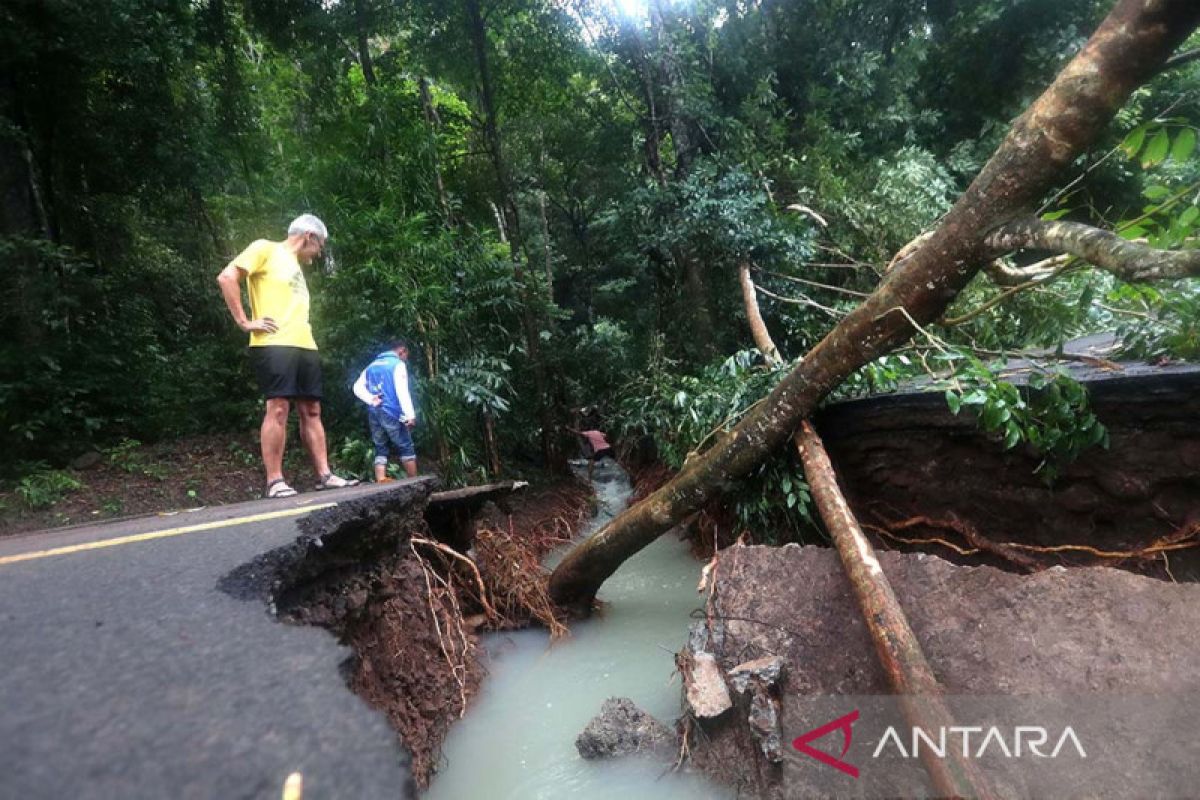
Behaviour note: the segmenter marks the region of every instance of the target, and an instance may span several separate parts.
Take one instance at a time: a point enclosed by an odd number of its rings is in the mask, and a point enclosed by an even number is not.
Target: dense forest
[[[0,10],[0,256],[6,269],[0,350],[0,427],[8,481],[52,474],[83,452],[204,432],[254,430],[262,411],[244,355],[245,337],[230,321],[214,277],[251,240],[282,239],[292,216],[313,211],[330,226],[329,249],[308,277],[327,384],[326,415],[334,457],[353,470],[369,446],[349,383],[387,340],[407,338],[419,408],[418,450],[453,482],[562,464],[573,444],[564,429],[583,406],[615,436],[677,469],[753,407],[935,227],[1000,145],[1010,125],[1076,53],[1113,5],[1105,0],[721,0],[410,0],[9,1]],[[1095,332],[1115,332],[1127,355],[1154,360],[1200,355],[1200,296],[1185,264],[1155,270],[1087,269],[1087,259],[1034,245],[987,266],[943,315],[900,349],[872,360],[836,389],[837,396],[889,389],[909,377],[936,375],[952,409],[969,408],[1004,447],[1024,443],[1046,453],[1047,470],[1105,439],[1077,383],[1049,372],[1039,402],[1028,402],[995,374],[996,358]],[[1200,61],[1186,44],[1119,112],[1036,209],[1042,219],[1086,223],[1160,250],[1192,249],[1200,219]],[[772,531],[802,531],[812,513],[798,457],[782,451],[742,482],[729,508],[744,524],[770,515]],[[756,350],[744,304],[743,287],[755,289],[778,353]]]

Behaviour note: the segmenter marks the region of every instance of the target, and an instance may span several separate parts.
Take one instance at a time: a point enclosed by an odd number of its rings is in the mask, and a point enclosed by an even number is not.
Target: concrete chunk
[[[692,655],[690,673],[686,678],[686,698],[688,706],[695,717],[702,719],[719,717],[733,705],[722,674],[713,655],[706,652],[699,652]]]
[[[582,758],[591,759],[618,757],[640,752],[658,753],[666,756],[674,753],[676,746],[676,736],[669,727],[640,708],[627,698],[608,698],[602,706],[601,713],[592,719],[576,740],[576,747]]]
[[[756,684],[765,688],[771,688],[777,685],[783,674],[785,663],[784,659],[778,656],[768,656],[740,664],[729,671],[730,683],[736,693],[743,694],[750,688]]]

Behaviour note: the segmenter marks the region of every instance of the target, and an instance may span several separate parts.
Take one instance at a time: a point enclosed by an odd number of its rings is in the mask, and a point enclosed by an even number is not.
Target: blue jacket
[[[391,417],[403,420],[415,420],[415,412],[409,391],[406,366],[394,351],[389,350],[381,353],[364,369],[355,385],[355,395],[369,405],[374,396],[382,396],[382,410]]]

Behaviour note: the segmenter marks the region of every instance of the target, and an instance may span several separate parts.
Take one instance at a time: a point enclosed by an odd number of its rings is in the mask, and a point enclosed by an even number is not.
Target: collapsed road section
[[[220,587],[234,596],[259,599],[280,621],[325,627],[354,653],[343,666],[343,676],[354,692],[385,713],[411,756],[415,785],[425,787],[438,766],[441,745],[451,724],[462,716],[482,677],[476,630],[519,627],[535,619],[554,630],[557,623],[545,595],[545,575],[538,562],[549,532],[535,524],[516,532],[507,509],[508,498],[526,488],[522,482],[506,482],[440,492],[436,478],[411,482],[310,515],[299,523],[301,534],[294,542],[261,556],[231,572]],[[586,494],[575,485],[568,506],[586,507]]]

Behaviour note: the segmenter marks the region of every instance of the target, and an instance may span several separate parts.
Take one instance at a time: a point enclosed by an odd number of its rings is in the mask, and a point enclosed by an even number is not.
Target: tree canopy
[[[229,259],[255,238],[283,238],[288,219],[311,210],[330,226],[330,253],[310,277],[334,442],[365,438],[348,385],[372,354],[397,335],[411,341],[417,394],[429,424],[419,428],[419,447],[459,480],[517,463],[554,465],[567,447],[560,428],[578,407],[597,406],[620,439],[646,441],[674,469],[713,443],[785,375],[752,349],[738,279],[748,266],[780,352],[801,357],[879,285],[895,255],[942,219],[998,146],[1012,122],[1076,54],[1114,4],[1105,0],[757,0],[650,0],[645,5],[597,0],[339,0],[115,0],[107,4],[14,0],[0,9],[0,253],[7,268],[0,349],[0,426],[11,476],[65,463],[88,447],[254,426],[259,411],[239,332],[229,321],[213,278]],[[1019,407],[987,366],[996,356],[1093,332],[1115,331],[1134,356],[1192,357],[1200,353],[1200,297],[1186,264],[1165,275],[1083,268],[1096,252],[1047,261],[1059,249],[1025,231],[1008,256],[980,274],[907,349],[869,361],[838,392],[878,390],[928,370],[950,380],[948,403],[974,408],[1009,447],[1023,440],[1066,455],[1101,437],[1069,386],[1051,418]],[[1158,250],[1193,250],[1199,224],[1200,63],[1184,55],[1143,85],[1070,164],[1064,180],[1036,201],[1042,221],[1087,224]],[[797,459],[784,453],[755,472],[731,508],[743,524],[771,515],[774,530],[801,530],[809,513]]]

